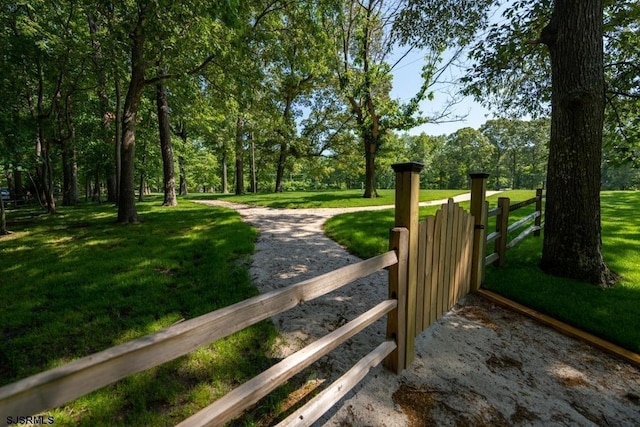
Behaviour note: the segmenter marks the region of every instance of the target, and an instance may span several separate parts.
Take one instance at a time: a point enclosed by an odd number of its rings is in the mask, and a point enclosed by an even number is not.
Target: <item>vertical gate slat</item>
[[[426,246],[427,238],[426,234],[427,232],[426,221],[419,221],[418,242],[418,270],[417,279],[416,302],[416,316],[415,321],[416,325],[415,332],[416,336],[420,334],[423,330],[422,326],[425,312],[424,299],[426,285],[425,278],[425,271],[427,260],[427,251]]]
[[[436,221],[440,223],[437,231],[438,235],[438,246],[439,254],[437,266],[438,270],[435,287],[436,287],[436,309],[434,312],[435,316],[434,320],[440,317],[442,313],[442,298],[443,290],[442,290],[444,279],[445,254],[446,232],[446,211],[442,209],[436,213]]]
[[[424,315],[423,319],[422,330],[426,329],[431,323],[431,312],[432,290],[431,292],[432,284],[433,265],[434,253],[434,240],[435,216],[429,215],[426,219],[426,246],[425,279],[425,288],[423,305],[424,307]]]
[[[467,213],[460,207],[458,207],[458,216],[459,216],[457,232],[458,240],[456,275],[456,297],[454,303],[455,304],[463,295],[462,291],[463,285],[464,251],[464,245],[466,238],[465,234]]]
[[[457,300],[458,284],[458,278],[457,276],[459,264],[459,234],[458,230],[460,217],[459,214],[458,205],[456,204],[453,208],[453,222],[451,239],[452,237],[452,251],[451,274],[452,276],[449,297],[448,309],[451,309]]]
[[[416,336],[423,331],[441,316],[452,308],[458,301],[470,291],[472,268],[471,268],[474,234],[474,217],[450,199],[433,215],[427,216],[424,221],[419,223],[419,258],[417,266],[418,285],[417,289],[416,328]]]
[[[469,236],[467,230],[467,226],[469,215],[466,211],[461,208],[460,233],[460,283],[459,287],[458,300],[467,294],[465,282],[466,273],[466,267],[468,262],[467,257],[467,241],[469,240]]]
[[[466,250],[464,268],[465,277],[464,281],[465,285],[463,295],[465,295],[470,292],[471,272],[472,256],[474,232],[474,219],[472,215],[468,214],[467,219],[465,235],[466,241]]]
[[[451,237],[452,241],[452,260],[450,268],[451,270],[451,285],[449,293],[449,298],[448,309],[451,309],[457,301],[458,287],[458,282],[459,254],[460,244],[459,239],[460,235],[459,231],[460,215],[459,208],[457,204],[452,205],[453,215],[452,233]]]
[[[453,245],[452,232],[453,234],[453,200],[450,199],[446,206],[446,222],[447,220],[445,237],[446,242],[445,257],[446,262],[445,267],[445,277],[443,287],[444,290],[442,296],[442,305],[443,309],[440,313],[441,316],[449,310],[449,296],[451,285],[451,266],[453,263],[452,257]]]

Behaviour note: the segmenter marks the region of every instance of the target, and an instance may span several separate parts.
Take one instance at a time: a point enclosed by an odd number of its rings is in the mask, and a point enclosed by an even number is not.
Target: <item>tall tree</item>
[[[480,97],[487,95],[489,100],[504,109],[519,108],[520,113],[545,114],[551,109],[551,127],[547,181],[548,190],[546,209],[545,236],[541,266],[550,273],[603,285],[611,283],[615,277],[603,262],[601,238],[600,211],[601,158],[607,89],[611,84],[605,84],[605,76],[611,81],[611,75],[605,74],[603,41],[612,37],[610,33],[605,40],[605,17],[610,24],[612,14],[603,12],[623,8],[629,17],[638,13],[638,2],[624,0],[620,2],[561,0],[539,0],[534,2],[518,1],[512,3],[502,14],[507,18],[504,24],[494,24],[483,45],[478,44],[473,56],[476,62],[467,79],[470,93]],[[626,56],[625,49],[611,49],[606,52],[607,64],[623,63]],[[541,44],[547,45],[548,50],[537,48]]]
[[[237,6],[233,1],[222,4],[213,4],[191,1],[169,3],[140,0],[135,3],[135,13],[131,12],[129,3],[117,5],[127,27],[130,53],[130,65],[129,82],[124,104],[122,120],[121,171],[118,210],[118,223],[134,223],[139,221],[135,205],[135,187],[134,180],[136,119],[145,86],[182,76],[198,74],[214,59],[221,48],[220,39],[220,28],[224,26],[223,22],[231,22],[236,17]],[[161,58],[167,71],[153,76],[147,76]]]
[[[602,285],[612,284],[614,278],[604,261],[602,254],[600,210],[601,158],[605,103],[603,44],[603,1],[556,0],[550,22],[543,30],[539,41],[549,48],[552,70],[552,98],[551,131],[545,215],[545,231],[541,267],[547,272]]]
[[[173,151],[171,137],[171,129],[169,121],[169,107],[166,88],[161,81],[156,84],[156,100],[158,119],[160,145],[163,162],[163,194],[164,192],[163,206],[177,206],[176,188]]]
[[[296,121],[301,115],[300,106],[305,104],[318,82],[326,79],[327,72],[326,59],[332,54],[328,38],[322,27],[323,2],[292,2],[283,4],[281,12],[271,14],[265,19],[262,26],[257,33],[265,66],[265,94],[277,115],[271,123],[273,134],[271,138],[277,145],[275,192],[281,192],[283,179],[288,159],[292,154],[297,154],[298,148],[296,143],[299,138]]]
[[[420,102],[431,95],[430,90],[448,67],[457,60],[462,47],[469,43],[479,27],[484,24],[487,5],[493,0],[456,1],[394,0],[346,1],[337,21],[336,45],[338,58],[336,71],[341,92],[351,109],[364,150],[366,172],[364,197],[376,197],[375,160],[383,135],[388,131],[409,129],[425,121],[438,122],[438,115],[430,118],[422,117],[418,109]],[[403,104],[389,97],[392,81],[391,72],[412,49],[420,49],[425,56],[425,63],[422,69],[422,80],[420,88],[412,99]],[[449,47],[452,53],[447,60],[443,60],[445,52]],[[406,46],[405,51],[397,53],[400,46]],[[398,60],[392,61],[390,55],[392,51]]]

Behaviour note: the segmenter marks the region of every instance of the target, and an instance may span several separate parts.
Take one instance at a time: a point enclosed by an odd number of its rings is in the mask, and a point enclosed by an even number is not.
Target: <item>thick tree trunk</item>
[[[223,194],[227,194],[229,192],[228,189],[228,181],[227,160],[227,156],[226,151],[224,151],[222,157],[221,163],[222,183],[222,190]]]
[[[365,169],[364,198],[375,198],[379,196],[376,189],[375,164],[375,161],[377,149],[377,144],[372,137],[365,137],[364,143],[365,147]]]
[[[100,174],[99,169],[96,169],[95,173],[94,188],[93,186],[92,197],[92,201],[101,204],[101,199],[100,178]]]
[[[605,100],[603,61],[603,0],[556,0],[551,22],[542,32],[541,41],[549,47],[552,66],[552,115],[549,159],[547,180],[548,184],[545,214],[545,231],[541,266],[547,273],[602,285],[611,284],[613,276],[605,264],[602,255],[600,211],[601,155]]]
[[[188,194],[188,187],[186,175],[186,160],[184,156],[178,156],[179,174],[179,195],[184,196]]]
[[[276,179],[274,191],[277,192],[283,192],[283,181],[285,168],[285,164],[287,153],[288,148],[286,143],[282,143],[280,147],[280,151],[277,163]]]
[[[77,165],[75,149],[66,145],[68,144],[63,144],[62,151],[63,175],[63,205],[68,206],[77,204],[79,200],[78,190]]]
[[[20,200],[24,198],[25,194],[22,177],[22,171],[17,168],[13,172],[13,185],[14,197],[16,200]]]
[[[145,39],[143,25],[145,17],[145,8],[140,5],[137,25],[131,35],[133,42],[131,53],[131,77],[125,101],[122,122],[121,169],[118,209],[118,222],[124,224],[139,222],[135,204],[135,185],[134,181],[135,163],[135,137],[137,113],[145,84],[145,65],[143,52]]]
[[[116,100],[115,123],[115,145],[114,149],[115,153],[115,187],[116,207],[119,203],[119,197],[121,177],[121,154],[122,132],[122,111],[120,81],[117,73],[117,69],[114,69],[114,81]]]
[[[56,205],[53,187],[53,174],[51,162],[51,157],[50,153],[51,149],[50,142],[46,139],[43,144],[42,157],[42,164],[41,177],[43,196],[48,213],[52,214],[56,214]]]
[[[243,145],[244,125],[244,120],[242,116],[239,116],[236,123],[235,148],[236,161],[235,164],[235,177],[236,183],[235,190],[235,194],[245,194],[244,181],[244,172],[243,165],[244,149]]]
[[[164,195],[163,206],[177,206],[174,165],[168,109],[169,110],[166,89],[162,83],[156,84],[156,97],[160,142],[163,165],[163,179]]]
[[[257,183],[257,176],[255,156],[255,142],[252,134],[251,141],[251,192],[255,194],[256,193],[258,192]]]
[[[0,235],[5,235],[11,233],[7,230],[6,223],[6,217],[4,201],[1,197],[0,200]]]

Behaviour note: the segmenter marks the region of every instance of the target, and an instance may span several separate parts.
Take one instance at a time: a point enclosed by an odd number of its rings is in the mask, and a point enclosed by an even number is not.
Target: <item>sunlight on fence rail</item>
[[[495,231],[486,236],[486,243],[494,242],[494,252],[485,257],[485,265],[492,264],[499,267],[504,266],[506,259],[506,251],[516,246],[528,236],[532,234],[539,236],[540,232],[544,225],[541,220],[543,215],[542,210],[542,201],[544,197],[542,189],[536,189],[536,197],[514,204],[510,204],[510,199],[506,197],[499,197],[497,207],[487,212],[487,218],[496,217],[496,224]],[[523,218],[509,225],[509,213],[529,205],[535,203],[535,211]],[[531,222],[533,220],[533,224],[528,227],[517,236],[508,242],[508,234],[518,229]]]
[[[134,373],[148,369],[188,353],[203,345],[213,342],[286,310],[335,290],[359,278],[367,276],[376,271],[398,264],[398,254],[392,250],[373,258],[359,262],[285,288],[269,292],[227,307],[175,325],[158,332],[83,358],[69,364],[43,372],[0,388],[0,414],[32,414],[58,406],[105,386]],[[225,421],[236,415],[249,405],[243,403],[250,401],[281,384],[294,373],[326,353],[382,316],[397,309],[397,301],[390,298],[349,323],[270,369],[229,394],[225,402],[230,406],[221,412]],[[392,352],[396,344],[384,346],[385,352]],[[190,421],[183,425],[200,425]],[[237,406],[236,401],[242,401],[242,405]],[[291,373],[285,375],[283,370]]]

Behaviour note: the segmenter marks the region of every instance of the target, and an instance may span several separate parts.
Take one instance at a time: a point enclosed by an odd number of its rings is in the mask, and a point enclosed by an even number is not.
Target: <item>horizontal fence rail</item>
[[[283,421],[276,426],[279,427],[297,427],[310,426],[326,412],[326,408],[334,405],[348,393],[353,387],[356,384],[364,378],[372,368],[380,364],[390,353],[396,349],[396,343],[389,340],[384,342],[354,365],[350,370],[311,400],[303,407],[293,413]]]
[[[541,222],[542,214],[542,200],[544,196],[541,189],[537,189],[535,197],[518,203],[510,204],[510,199],[505,197],[498,198],[498,207],[487,211],[487,218],[496,216],[496,230],[486,236],[486,244],[494,242],[494,252],[485,257],[485,265],[493,264],[499,267],[503,266],[506,260],[505,255],[507,250],[516,246],[527,237],[532,234],[539,236],[544,224]],[[509,213],[534,203],[536,204],[535,211],[523,218],[509,225]],[[512,240],[508,242],[508,234],[531,222],[534,221],[534,224],[528,227]]]
[[[177,427],[215,426],[224,424],[246,409],[250,407],[290,378],[301,371],[374,322],[397,307],[397,302],[393,300],[386,300],[360,316],[302,349],[236,388],[207,407],[180,423]]]
[[[398,263],[398,255],[392,250],[383,254],[298,283],[289,287],[272,291],[198,317],[177,324],[160,331],[83,358],[69,364],[40,373],[0,388],[0,414],[34,414],[61,405],[121,379],[129,375],[146,370],[186,354],[202,346],[230,335],[240,330],[292,308],[302,302],[311,300],[335,290],[355,280]],[[377,308],[385,313],[393,308],[388,300],[382,308]]]

